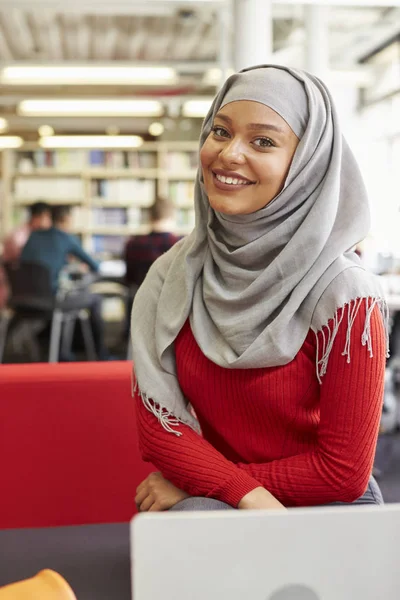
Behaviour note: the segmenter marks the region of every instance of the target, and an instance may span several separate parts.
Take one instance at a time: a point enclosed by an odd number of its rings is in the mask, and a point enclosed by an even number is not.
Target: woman
[[[330,94],[322,82],[306,73],[278,66],[260,66],[232,75],[218,94],[203,125],[200,143],[201,168],[197,177],[195,195],[196,224],[194,231],[155,263],[135,299],[132,316],[133,353],[136,381],[135,395],[142,455],[160,470],[139,485],[136,500],[140,511],[231,508],[277,508],[351,502],[377,504],[383,503],[378,486],[371,476],[382,404],[387,338],[387,311],[377,279],[362,268],[353,248],[369,231],[369,215],[366,194],[357,164],[342,135]]]

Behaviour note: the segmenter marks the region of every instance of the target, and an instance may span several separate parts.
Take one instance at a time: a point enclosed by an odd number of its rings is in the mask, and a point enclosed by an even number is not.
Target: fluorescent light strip
[[[177,75],[174,69],[166,67],[147,67],[113,66],[53,65],[49,66],[37,65],[16,65],[3,68],[0,72],[0,83],[11,85],[60,85],[64,84],[73,85],[151,85],[172,84],[177,82]]]
[[[122,117],[131,116],[143,116],[158,117],[162,116],[164,111],[161,102],[154,100],[104,99],[28,99],[20,102],[17,109],[18,114],[25,116],[74,116],[78,117],[103,116],[118,116]]]
[[[185,102],[182,107],[182,116],[190,118],[203,118],[207,115],[212,103],[211,97],[206,99],[189,100]]]
[[[136,148],[142,145],[143,139],[139,136],[131,135],[133,136],[108,136],[110,135],[100,136],[93,135],[83,136],[76,135],[61,136],[53,135],[55,136],[43,137],[38,142],[42,148]]]
[[[22,145],[24,141],[21,137],[17,136],[0,136],[0,149],[14,148],[18,148]]]

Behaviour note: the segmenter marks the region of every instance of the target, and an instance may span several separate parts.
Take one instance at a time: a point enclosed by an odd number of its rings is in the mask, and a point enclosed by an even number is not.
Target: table
[[[129,523],[109,524],[29,529],[0,530],[0,586],[35,575],[39,571],[47,567],[57,571],[68,581],[75,593],[78,600],[131,600]]]

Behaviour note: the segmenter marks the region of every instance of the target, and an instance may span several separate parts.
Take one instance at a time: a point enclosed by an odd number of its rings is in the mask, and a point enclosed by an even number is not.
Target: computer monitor
[[[400,505],[336,507],[308,509],[292,509],[284,512],[272,511],[245,511],[149,513],[136,516],[131,525],[133,599],[141,600],[398,600],[400,596]]]

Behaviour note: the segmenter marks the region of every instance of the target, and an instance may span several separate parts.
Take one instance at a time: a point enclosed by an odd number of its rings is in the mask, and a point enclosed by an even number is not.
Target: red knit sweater
[[[286,506],[301,506],[325,504],[335,501],[352,502],[365,492],[372,469],[382,405],[385,361],[385,334],[379,309],[375,308],[371,316],[372,358],[361,342],[365,321],[365,303],[359,310],[351,331],[351,361],[342,355],[346,340],[348,320],[347,309],[334,342],[325,376],[319,385],[316,375],[316,336],[311,330],[295,359],[285,366],[262,369],[232,370],[217,366],[202,354],[187,322],[177,337],[175,345],[178,379],[183,392],[194,408],[201,426],[202,437],[187,426],[179,425],[180,437],[165,431],[154,415],[145,408],[139,396],[136,397],[140,445],[143,457],[154,464],[168,480],[191,495],[216,498],[236,507],[243,496],[261,484]]]

